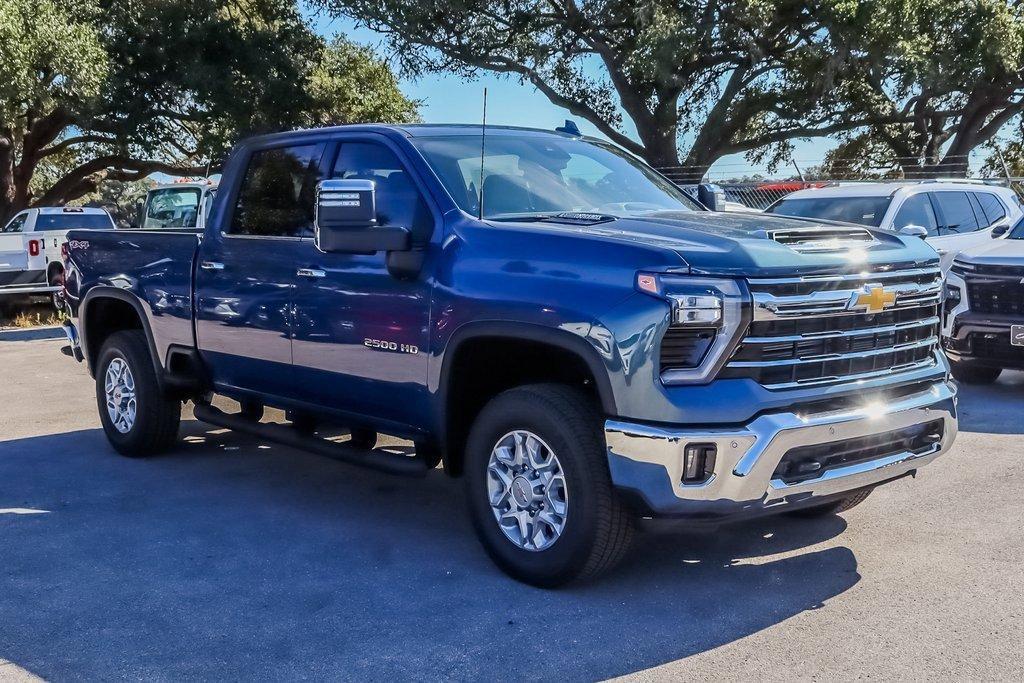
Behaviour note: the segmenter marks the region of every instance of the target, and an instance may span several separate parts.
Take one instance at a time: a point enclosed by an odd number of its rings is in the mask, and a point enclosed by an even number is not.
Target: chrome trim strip
[[[866,311],[852,311],[847,308],[852,297],[859,292],[860,288],[834,290],[820,290],[809,294],[776,296],[767,292],[757,292],[753,293],[755,312],[755,320],[771,320],[831,314],[867,314]],[[935,304],[941,302],[942,282],[938,280],[930,284],[907,283],[887,285],[887,290],[897,294],[896,304],[884,310],[889,311],[917,306]]]
[[[923,340],[890,346],[874,350],[843,353],[812,355],[793,359],[760,361],[730,361],[726,367],[733,368],[753,368],[798,365],[810,363],[823,362],[873,356],[927,347],[937,344],[937,338],[933,336]]]
[[[756,344],[787,343],[846,337],[894,332],[940,324],[940,317],[933,316],[928,318],[897,324],[867,328],[859,328],[847,331],[831,332],[809,333],[798,335],[770,337],[746,337],[741,344]]]
[[[937,267],[928,267],[893,271],[878,271],[849,274],[829,275],[815,275],[779,278],[749,278],[748,281],[751,286],[796,284],[812,284],[822,282],[840,282],[853,281],[868,282],[880,278],[911,278],[926,275],[931,275],[937,278],[941,278],[941,270]]]
[[[863,373],[848,375],[823,377],[793,382],[761,385],[770,390],[781,390],[799,388],[805,388],[820,385],[859,382],[891,374],[895,372],[909,372],[935,366],[939,363],[934,356],[921,361]]]

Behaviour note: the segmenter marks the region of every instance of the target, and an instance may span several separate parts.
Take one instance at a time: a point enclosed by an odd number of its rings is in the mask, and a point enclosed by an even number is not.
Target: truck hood
[[[1024,265],[1024,239],[992,239],[990,243],[975,246],[965,250],[957,255],[956,260],[979,265]]]
[[[493,222],[496,227],[526,226],[545,231],[571,232],[616,243],[626,242],[675,252],[692,273],[748,276],[797,275],[849,271],[875,267],[911,267],[938,263],[938,254],[922,238],[898,235],[893,232],[842,223],[778,217],[761,214],[698,212],[660,212],[642,217],[627,217],[586,225],[559,222],[559,218],[511,223]],[[772,235],[782,231],[807,231],[825,233],[837,230],[867,231],[874,239],[826,251],[810,249],[776,240]]]

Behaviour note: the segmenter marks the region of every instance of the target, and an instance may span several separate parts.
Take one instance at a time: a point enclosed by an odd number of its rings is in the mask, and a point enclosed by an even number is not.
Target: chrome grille
[[[720,375],[724,378],[752,378],[771,390],[847,382],[927,367],[934,364],[938,339],[942,276],[938,268],[918,268],[895,271],[791,278],[751,279],[749,283],[754,300],[754,315],[747,334]],[[896,296],[895,302],[883,311],[873,313],[848,309],[851,302],[870,285],[879,285]]]

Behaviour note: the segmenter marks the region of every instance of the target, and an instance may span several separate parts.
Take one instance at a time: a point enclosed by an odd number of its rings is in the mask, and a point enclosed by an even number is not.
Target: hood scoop
[[[759,230],[756,234],[760,237],[778,242],[798,252],[833,252],[842,251],[855,247],[864,247],[869,246],[877,241],[871,232],[863,228],[815,227],[817,228],[791,228],[772,230]]]

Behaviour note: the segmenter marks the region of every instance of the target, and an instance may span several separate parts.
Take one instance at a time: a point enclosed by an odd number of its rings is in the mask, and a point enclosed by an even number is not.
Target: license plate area
[[[1024,346],[1024,324],[1019,325],[1011,325],[1010,332],[1010,343],[1014,346]]]

